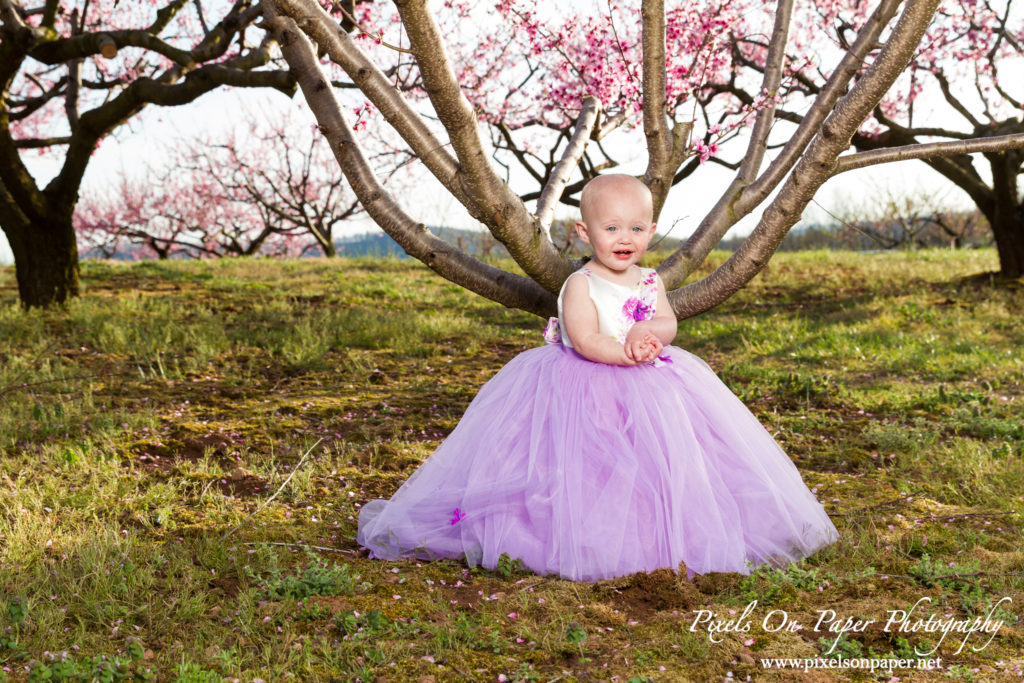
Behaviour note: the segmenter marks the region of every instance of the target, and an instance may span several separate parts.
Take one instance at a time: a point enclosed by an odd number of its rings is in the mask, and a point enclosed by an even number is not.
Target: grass
[[[715,311],[681,323],[677,344],[704,357],[784,447],[837,524],[841,541],[799,564],[750,574],[713,574],[688,581],[667,570],[590,584],[534,576],[509,556],[494,573],[452,562],[384,562],[358,557],[354,537],[360,505],[394,492],[454,426],[479,387],[515,354],[540,343],[541,320],[479,299],[409,262],[358,260],[84,263],[83,295],[61,310],[21,312],[11,267],[0,271],[0,680],[410,680],[543,681],[792,680],[793,671],[761,667],[760,658],[817,656],[912,657],[937,645],[937,634],[882,629],[890,611],[907,610],[925,596],[921,617],[1004,619],[988,646],[977,633],[959,653],[955,632],[938,648],[942,669],[895,671],[900,680],[1021,680],[1024,635],[1019,620],[1024,570],[1021,531],[1024,483],[1024,333],[1021,283],[993,286],[972,275],[995,267],[994,251],[878,254],[792,253],[777,255],[764,274]],[[749,631],[717,633],[693,623],[703,610],[734,620],[756,599]],[[877,620],[861,633],[812,628],[830,609],[842,618]],[[847,680],[889,680],[889,673],[846,669]],[[292,477],[266,507],[225,540],[220,539],[276,493]],[[768,613],[802,629],[763,627]]]

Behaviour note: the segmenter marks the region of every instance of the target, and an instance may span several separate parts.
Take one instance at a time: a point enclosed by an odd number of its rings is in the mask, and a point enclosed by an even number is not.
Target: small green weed
[[[71,656],[68,652],[54,653],[45,653],[47,661],[33,661],[29,663],[29,681],[51,681],[62,682],[99,681],[103,683],[118,683],[122,681],[142,682],[153,678],[139,666],[142,658],[142,649],[130,649],[128,657],[108,657],[104,655],[95,656],[90,658]]]
[[[530,663],[522,663],[517,671],[507,674],[506,679],[511,683],[535,683],[541,680],[541,676]]]
[[[584,627],[577,622],[570,622],[564,637],[566,642],[574,644],[578,649],[581,659],[583,658],[583,645],[587,639],[587,633]]]
[[[517,558],[513,559],[508,553],[501,553],[498,559],[495,571],[500,576],[507,578],[518,572],[522,571],[523,567],[521,559]]]
[[[27,607],[23,599],[19,596],[15,596],[8,601],[4,610],[8,618],[14,625],[19,626],[24,624],[27,614]]]
[[[248,566],[245,571],[248,576],[258,582],[270,600],[301,599],[314,595],[352,595],[360,575],[353,575],[350,571],[348,565],[337,565],[329,564],[307,548],[304,550],[311,563],[297,574],[289,574],[283,575],[280,569],[271,569],[268,577],[264,578],[256,575]]]
[[[975,671],[970,667],[963,664],[956,664],[947,668],[943,674],[946,678],[969,681],[975,680]]]
[[[755,569],[740,582],[740,598],[745,604],[755,600],[764,605],[776,604],[785,599],[794,597],[797,590],[815,590],[819,587],[836,583],[838,578],[832,572],[822,572],[818,567],[806,567],[802,561],[780,569],[763,564]]]
[[[923,586],[928,587],[938,585],[951,590],[956,590],[958,583],[963,584],[964,580],[957,577],[962,574],[971,574],[979,571],[979,564],[977,560],[972,560],[964,564],[958,565],[951,563],[947,564],[934,560],[927,553],[922,555],[919,561],[908,569],[908,574],[918,580]]]
[[[298,621],[311,622],[322,621],[330,618],[331,614],[330,609],[318,604],[304,605],[293,615],[293,620]]]
[[[217,673],[203,667],[197,663],[183,659],[176,669],[176,675],[175,679],[176,683],[220,683],[224,677]]]
[[[438,625],[420,623],[421,629],[430,635],[429,646],[433,654],[437,655],[460,650],[465,647],[482,652],[502,653],[507,645],[491,622],[484,623],[481,617],[460,612],[453,622]]]
[[[388,621],[379,610],[374,610],[361,614],[355,610],[350,610],[339,614],[335,618],[335,624],[344,636],[351,638],[366,638],[376,636],[390,625]]]
[[[577,622],[571,622],[565,633],[565,640],[570,643],[579,644],[586,642],[587,638],[586,630]]]
[[[818,642],[820,646],[822,656],[826,658],[843,658],[848,659],[855,658],[859,658],[864,655],[863,648],[863,644],[858,640],[850,638],[845,633],[837,638],[819,638]]]
[[[930,309],[916,302],[907,302],[900,306],[898,310],[907,321],[914,322],[932,323],[934,320],[934,314]]]
[[[918,656],[914,649],[910,644],[908,639],[901,636],[896,636],[894,643],[894,648],[893,652],[894,658],[907,659],[917,658]]]

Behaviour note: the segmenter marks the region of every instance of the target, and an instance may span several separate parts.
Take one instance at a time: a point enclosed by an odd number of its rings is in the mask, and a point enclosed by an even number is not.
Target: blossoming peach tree
[[[238,125],[221,135],[199,130],[175,140],[143,175],[123,169],[105,185],[84,191],[75,210],[73,222],[80,250],[87,255],[166,259],[172,257],[207,258],[256,255],[296,257],[310,253],[336,256],[336,228],[361,210],[359,203],[351,194],[322,135],[300,122],[300,116],[284,111],[263,118],[254,112],[234,118]],[[385,171],[393,170],[399,158],[389,154]]]
[[[329,0],[263,0],[264,15],[346,177],[370,216],[411,254],[448,279],[497,302],[547,316],[555,310],[555,293],[576,264],[556,250],[549,232],[557,202],[573,204],[586,179],[617,163],[601,144],[610,137],[641,126],[648,156],[643,179],[652,191],[658,213],[671,187],[718,153],[721,142],[743,134],[747,150],[734,162],[718,160],[734,169],[736,176],[687,242],[658,266],[676,314],[682,318],[708,310],[731,295],[761,270],[822,183],[845,170],[901,159],[933,159],[971,153],[1001,154],[1024,147],[1023,133],[904,145],[849,153],[854,135],[867,135],[864,123],[875,111],[901,111],[885,99],[921,53],[922,40],[951,21],[949,12],[936,14],[940,0],[812,3],[715,0],[666,6],[665,0],[643,0],[639,7],[613,1],[602,16],[556,14],[543,18],[533,6],[505,0],[484,7],[448,0],[432,8],[426,0],[360,4],[349,10]],[[322,63],[343,71],[436,179],[506,247],[526,275],[517,275],[482,262],[437,238],[381,185],[367,162]],[[762,213],[754,231],[727,261],[703,279],[680,286],[736,222],[757,209]],[[527,172],[533,187],[511,187],[507,170],[514,163]],[[395,85],[413,79],[422,83],[424,99],[402,93]],[[354,36],[339,27],[339,18],[358,28]]]
[[[295,81],[286,68],[275,66],[272,55],[273,38],[253,28],[264,8],[248,0],[140,0],[132,3],[115,0],[0,0],[0,223],[14,254],[20,298],[25,306],[42,306],[66,300],[78,293],[78,257],[72,218],[82,181],[90,159],[102,139],[151,104],[171,106],[188,103],[219,86],[274,88],[292,94]],[[42,187],[27,168],[25,154],[44,153],[59,163],[59,172]]]

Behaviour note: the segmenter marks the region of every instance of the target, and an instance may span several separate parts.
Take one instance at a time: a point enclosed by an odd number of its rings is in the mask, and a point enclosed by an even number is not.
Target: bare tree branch
[[[468,208],[473,204],[459,183],[459,164],[447,149],[384,74],[352,39],[317,3],[310,0],[278,0],[277,4],[281,11],[296,21],[297,25],[324,49],[335,63],[339,65],[402,138],[407,141],[415,154],[446,189]]]
[[[821,130],[797,164],[749,237],[729,259],[707,277],[668,294],[678,317],[686,318],[708,310],[733,294],[761,270],[817,190],[831,175],[840,153],[847,148],[854,133],[909,62],[935,12],[939,0],[920,0],[907,3],[889,38],[872,65],[835,107],[822,126]]]
[[[1024,133],[1020,134],[990,137],[961,141],[940,142],[893,147],[840,156],[832,175],[837,175],[844,172],[872,165],[912,159],[930,159],[936,157],[947,157],[953,155],[989,152],[996,152],[1024,148]]]
[[[549,315],[556,310],[554,296],[531,279],[512,274],[479,261],[456,249],[433,234],[422,224],[411,218],[377,180],[341,111],[340,106],[319,67],[312,45],[291,18],[276,15],[276,0],[264,0],[263,7],[268,26],[278,38],[286,59],[292,67],[300,86],[353,190],[369,215],[410,254],[447,279],[495,301],[541,315]]]
[[[769,98],[768,104],[758,111],[747,150],[737,174],[737,180],[747,185],[753,182],[759,171],[766,152],[767,139],[774,122],[776,108],[774,99],[778,94],[785,62],[785,49],[788,40],[794,2],[790,0],[780,0],[777,7],[772,36],[768,51],[761,90],[761,96]]]
[[[935,69],[932,73],[939,85],[945,100],[950,106],[964,117],[971,126],[978,128],[983,126],[960,101],[951,91],[950,84],[944,73],[941,69]]]
[[[79,119],[79,94],[81,87],[81,59],[73,59],[68,61],[67,94],[65,100],[65,110],[69,127],[73,133],[77,127]],[[79,17],[78,8],[74,8],[71,15],[72,35],[80,34],[81,28]]]
[[[429,98],[442,124],[448,133],[460,165],[460,182],[473,203],[468,208],[475,217],[487,218],[484,222],[527,274],[549,291],[557,292],[572,270],[567,260],[563,258],[519,197],[492,170],[479,136],[477,118],[470,104],[461,90],[444,49],[439,29],[427,6],[427,0],[398,0],[396,4],[407,32]]]
[[[991,202],[991,190],[973,165],[972,158],[968,156],[958,156],[944,157],[940,156],[931,158],[928,163],[940,173],[962,188],[983,211]],[[899,146],[918,143],[915,135],[920,129],[908,129],[887,118],[877,106],[873,113],[873,117],[889,129],[879,137],[870,137],[857,133],[854,137],[857,149],[866,150],[879,149],[888,146]],[[943,132],[937,134],[943,137],[954,137]],[[956,135],[956,139],[970,139],[966,136]]]
[[[205,17],[205,14],[202,5],[201,0],[194,0],[194,5],[195,5],[198,18],[201,27],[204,33],[208,33],[209,31]]]
[[[594,139],[598,141],[602,139],[625,123],[627,116],[625,111],[619,111],[614,116],[605,119],[600,128],[595,132]]]
[[[242,87],[273,87],[285,92],[294,91],[294,80],[288,72],[256,70],[254,68],[269,62],[272,40],[268,38],[260,47],[234,59],[207,65],[187,73],[183,79],[179,67],[174,67],[158,79],[140,78],[135,80],[117,97],[81,115],[83,135],[74,136],[61,171],[48,185],[47,191],[59,195],[78,187],[99,137],[128,119],[148,104],[176,105],[191,102],[203,94],[223,85]]]
[[[674,168],[668,169],[672,152],[672,144],[667,127],[668,112],[666,100],[666,22],[664,0],[643,0],[641,9],[644,67],[642,75],[643,101],[643,122],[649,160],[643,180],[652,193],[655,221],[667,196],[671,177],[675,172]]]
[[[70,144],[72,138],[69,136],[58,137],[35,139],[20,139],[15,141],[15,146],[21,149],[40,148],[44,148],[56,145]]]
[[[859,35],[821,90],[808,112],[802,117],[796,130],[783,150],[753,183],[745,183],[737,178],[703,220],[681,249],[671,255],[658,269],[668,288],[678,287],[706,257],[733,225],[762,202],[787,176],[800,159],[828,116],[846,92],[848,85],[871,51],[877,47],[879,38],[900,5],[899,0],[883,0],[862,28]]]
[[[545,175],[535,169],[529,158],[531,156],[528,152],[517,145],[513,137],[513,131],[504,122],[498,121],[492,128],[497,132],[500,137],[496,139],[493,144],[497,150],[506,150],[511,152],[522,168],[543,188],[546,184]],[[497,162],[502,164],[506,169],[509,168],[496,158]]]
[[[587,139],[592,135],[600,110],[600,103],[597,98],[590,96],[585,99],[573,135],[560,160],[555,166],[548,181],[542,190],[537,206],[536,216],[546,236],[550,241],[550,230],[556,204],[560,199],[570,176],[586,149]]]
[[[18,30],[20,32],[30,32],[34,31],[40,33],[39,29],[35,29],[27,24],[22,18],[18,11],[19,7],[10,0],[0,0],[0,18],[5,26]]]

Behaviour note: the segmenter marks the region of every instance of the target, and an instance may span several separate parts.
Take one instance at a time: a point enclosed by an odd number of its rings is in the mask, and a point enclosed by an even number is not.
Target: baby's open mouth
[[[613,253],[618,256],[628,256],[632,254],[634,252],[631,250],[625,249],[621,249],[619,250],[615,250]]]

